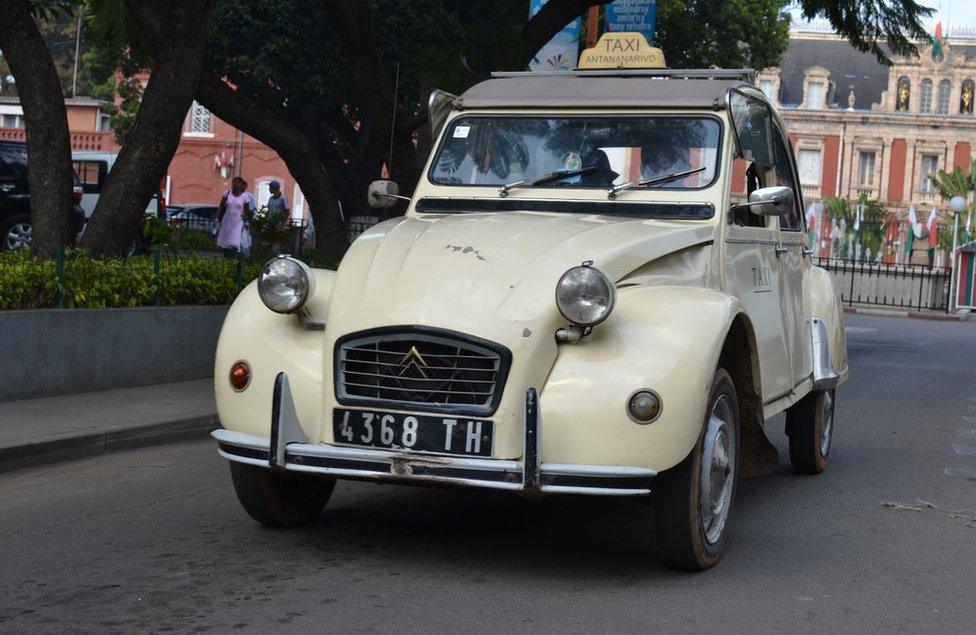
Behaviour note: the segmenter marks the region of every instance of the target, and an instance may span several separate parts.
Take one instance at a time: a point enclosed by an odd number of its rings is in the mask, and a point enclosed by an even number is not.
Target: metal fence
[[[818,258],[816,264],[832,273],[841,292],[842,303],[849,305],[865,305],[923,310],[949,311],[949,291],[952,269],[919,265],[870,263]]]

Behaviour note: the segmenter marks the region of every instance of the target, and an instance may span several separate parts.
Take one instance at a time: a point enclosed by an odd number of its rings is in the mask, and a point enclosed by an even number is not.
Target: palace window
[[[920,165],[919,191],[923,193],[931,193],[935,191],[935,186],[929,175],[937,172],[939,165],[939,155],[935,154],[923,154],[921,158]]]
[[[209,136],[213,134],[212,123],[213,117],[209,110],[197,102],[193,100],[188,118],[186,134],[193,135]]]
[[[18,114],[3,114],[0,120],[0,126],[7,128],[24,128],[24,123],[23,116]]]
[[[808,149],[800,148],[797,154],[797,166],[801,185],[820,185],[822,173],[822,152],[818,149]]]
[[[858,184],[862,187],[873,187],[875,183],[875,179],[876,153],[872,151],[861,151],[859,154],[858,177]]]
[[[922,80],[920,84],[919,107],[919,113],[931,113],[932,107],[933,85],[932,80],[927,78]]]
[[[805,104],[808,109],[821,109],[824,107],[825,99],[825,84],[822,82],[809,81],[807,85],[807,88]]]
[[[774,99],[773,91],[774,89],[774,81],[771,79],[762,79],[759,83],[760,89],[765,95],[768,100],[772,102]]]
[[[938,99],[938,109],[937,111],[939,115],[948,115],[950,106],[951,82],[946,79],[939,82]]]

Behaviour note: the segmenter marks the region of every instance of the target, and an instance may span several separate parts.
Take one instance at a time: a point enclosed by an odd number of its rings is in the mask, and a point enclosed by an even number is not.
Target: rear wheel
[[[679,465],[658,475],[653,482],[653,511],[658,551],[661,558],[672,567],[695,571],[707,569],[720,560],[726,541],[728,523],[739,470],[739,413],[733,383],[728,373],[720,367],[714,377],[706,411],[706,417],[700,437],[694,449]]]
[[[294,526],[308,523],[315,519],[327,503],[335,487],[336,479],[309,474],[274,471],[270,469],[232,461],[230,465],[234,488],[243,507],[252,518],[266,526]]]
[[[25,214],[15,214],[0,222],[0,251],[5,250],[16,250],[30,247],[31,241],[31,220],[29,215]]]
[[[788,437],[791,463],[795,471],[802,474],[819,474],[826,470],[832,438],[834,415],[835,393],[833,389],[811,392],[787,410],[786,428]]]

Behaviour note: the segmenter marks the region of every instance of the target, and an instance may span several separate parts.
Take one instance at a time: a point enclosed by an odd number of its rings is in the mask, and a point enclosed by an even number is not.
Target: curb
[[[898,317],[936,321],[968,321],[971,314],[969,312],[953,314],[910,310],[885,309],[877,308],[852,307],[843,307],[844,313],[890,317]]]
[[[169,443],[203,437],[218,427],[217,415],[203,416],[149,425],[115,429],[53,440],[0,448],[0,473],[72,459],[83,458],[115,451]]]

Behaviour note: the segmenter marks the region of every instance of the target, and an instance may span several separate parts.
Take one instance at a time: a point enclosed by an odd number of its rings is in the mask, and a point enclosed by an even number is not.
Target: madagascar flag
[[[934,35],[932,39],[933,43],[932,58],[937,61],[943,59],[943,45],[944,41],[942,33],[942,28],[941,21],[936,23]]]

